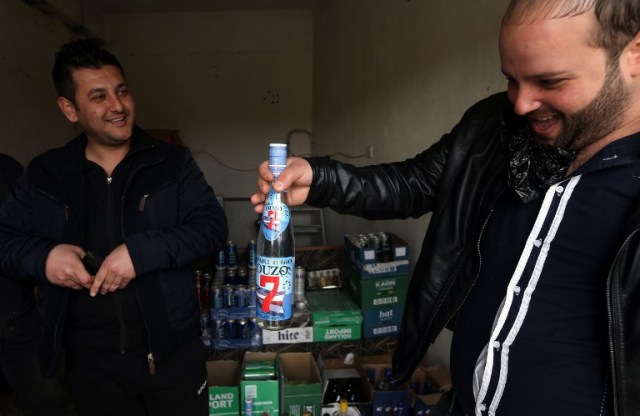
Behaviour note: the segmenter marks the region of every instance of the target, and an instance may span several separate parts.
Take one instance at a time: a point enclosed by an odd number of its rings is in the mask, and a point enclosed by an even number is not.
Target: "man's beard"
[[[570,150],[579,150],[599,140],[620,126],[624,112],[631,98],[631,92],[624,83],[617,60],[613,59],[610,65],[602,87],[595,98],[585,108],[565,117],[565,127],[558,141],[558,147]]]

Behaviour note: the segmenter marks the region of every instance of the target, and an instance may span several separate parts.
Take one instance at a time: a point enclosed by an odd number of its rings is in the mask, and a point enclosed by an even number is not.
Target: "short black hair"
[[[124,71],[120,63],[117,58],[103,47],[101,43],[97,40],[89,38],[79,38],[61,46],[60,50],[55,54],[55,60],[52,72],[52,76],[55,87],[59,96],[66,98],[75,104],[75,96],[76,88],[72,74],[73,70],[81,68],[100,68],[106,65],[112,65],[118,67],[124,76]]]

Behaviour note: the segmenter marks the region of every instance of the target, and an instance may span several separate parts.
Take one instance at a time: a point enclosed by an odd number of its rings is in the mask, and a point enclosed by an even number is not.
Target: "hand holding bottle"
[[[264,161],[259,167],[258,191],[251,196],[251,201],[254,206],[255,213],[261,213],[264,207],[264,203],[272,185],[275,192],[282,192],[288,189],[288,203],[290,206],[301,205],[307,200],[312,179],[312,170],[310,165],[304,158],[296,157],[289,157],[287,160],[287,167],[280,174],[278,178],[274,182],[274,177],[269,167],[269,161]]]

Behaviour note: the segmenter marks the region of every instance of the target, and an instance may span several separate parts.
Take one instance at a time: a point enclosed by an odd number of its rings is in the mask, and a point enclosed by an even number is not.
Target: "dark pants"
[[[42,376],[39,363],[39,356],[35,310],[27,314],[17,319],[5,323],[0,329],[0,365],[7,382],[17,396],[21,410],[25,416],[39,415],[48,416],[63,415],[64,395],[61,380],[46,378]]]
[[[134,416],[151,415],[155,416],[166,415],[202,416],[208,415],[208,397],[206,363],[206,350],[199,338],[195,338],[161,362],[155,363],[155,375],[150,375],[146,351],[136,351],[123,353],[100,350],[70,350],[67,355],[67,366],[71,395],[78,415],[97,416],[103,415]]]

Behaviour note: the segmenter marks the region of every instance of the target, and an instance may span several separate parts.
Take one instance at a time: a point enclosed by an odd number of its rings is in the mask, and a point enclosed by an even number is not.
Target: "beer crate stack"
[[[256,323],[255,266],[255,242],[249,241],[246,252],[247,256],[246,261],[240,262],[236,244],[229,240],[224,249],[217,253],[214,273],[195,270],[196,288],[200,305],[202,342],[213,350],[232,349],[243,349],[259,347],[261,343],[261,332]]]
[[[385,337],[399,334],[410,277],[409,250],[407,243],[397,235],[387,232],[377,232],[366,234],[348,234],[344,236],[344,248],[345,252],[343,269],[350,288],[356,301],[361,308],[363,316],[362,337],[367,338]]]

